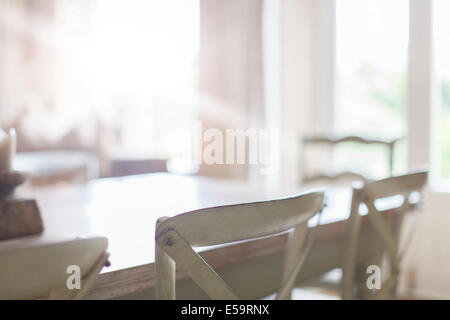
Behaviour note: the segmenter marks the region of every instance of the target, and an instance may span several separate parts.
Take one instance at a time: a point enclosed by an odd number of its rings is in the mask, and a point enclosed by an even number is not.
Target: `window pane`
[[[450,8],[450,1],[446,0],[435,0],[433,4],[434,10],[434,54],[436,85],[435,89],[436,95],[435,104],[435,115],[433,128],[434,152],[435,172],[439,178],[450,179],[450,58],[450,44],[449,40],[450,28],[450,22],[448,15]]]
[[[345,135],[358,135],[366,137],[382,139],[393,139],[406,135],[406,117],[405,108],[407,84],[407,62],[409,31],[409,0],[404,0],[336,0],[336,61],[337,75],[335,121],[335,133],[340,136]],[[389,162],[386,148],[374,146],[367,147],[349,144],[337,150],[334,155],[336,164],[342,169],[357,168],[359,172],[374,178],[383,177],[388,173]],[[394,156],[394,172],[403,171],[406,165],[405,141],[397,144]]]

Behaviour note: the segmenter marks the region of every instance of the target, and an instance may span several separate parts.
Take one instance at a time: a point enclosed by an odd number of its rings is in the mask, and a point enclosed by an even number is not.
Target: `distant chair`
[[[358,172],[353,171],[333,172],[326,172],[308,173],[307,160],[308,148],[312,146],[327,146],[332,148],[338,145],[350,142],[366,145],[381,145],[386,147],[387,151],[387,155],[386,159],[388,168],[388,176],[392,176],[394,165],[394,149],[395,145],[400,138],[390,140],[374,139],[368,139],[357,136],[334,137],[324,136],[312,136],[303,138],[303,152],[302,169],[304,174],[303,183],[312,183],[320,181],[333,183],[339,181],[353,181],[357,180],[366,181],[372,180]]]
[[[178,265],[211,299],[237,299],[240,292],[234,292],[210,266],[192,248],[216,245],[268,236],[292,229],[294,230],[287,244],[284,271],[279,290],[276,299],[290,299],[291,291],[311,244],[311,239],[307,237],[307,221],[323,208],[323,192],[314,192],[290,198],[276,200],[208,208],[185,213],[169,218],[161,218],[157,221],[155,240],[156,295],[157,299],[175,299],[175,265]]]
[[[78,239],[71,241],[22,248],[6,249],[0,249],[0,299],[82,299],[92,288],[98,275],[108,259],[107,247],[108,243],[106,238],[96,237],[98,238]],[[69,266],[79,267],[81,281],[80,288],[68,289],[67,284],[69,276],[77,271]]]

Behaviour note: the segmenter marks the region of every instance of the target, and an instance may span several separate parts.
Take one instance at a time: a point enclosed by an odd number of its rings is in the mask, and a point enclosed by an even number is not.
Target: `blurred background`
[[[338,171],[352,170],[374,179],[404,173],[409,169],[424,165],[431,169],[431,181],[426,200],[426,215],[412,256],[410,272],[416,275],[409,287],[422,296],[449,297],[450,269],[450,251],[435,244],[450,241],[445,225],[449,223],[450,157],[450,0],[153,0],[0,0],[0,125],[4,128],[16,127],[18,138],[18,152],[15,168],[32,172],[33,183],[40,185],[89,181],[94,178],[167,171],[204,175],[278,185],[300,184],[306,175],[306,168],[321,167]],[[202,121],[203,129],[252,128],[271,128],[280,130],[277,153],[280,169],[272,176],[261,176],[249,165],[193,165],[192,160],[198,141],[193,129],[194,121]],[[342,137],[350,135],[395,142],[391,161],[383,145],[364,145],[348,142],[329,150],[306,154],[304,138],[317,135]]]

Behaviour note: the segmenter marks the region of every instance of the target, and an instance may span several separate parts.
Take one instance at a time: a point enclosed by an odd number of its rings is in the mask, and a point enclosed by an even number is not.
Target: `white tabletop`
[[[205,207],[279,198],[305,192],[305,187],[276,188],[240,182],[201,177],[166,174],[150,174],[120,178],[94,180],[86,185],[53,187],[36,189],[26,188],[19,189],[19,195],[36,198],[42,214],[45,232],[41,235],[0,242],[0,249],[33,245],[95,235],[108,237],[111,266],[102,272],[109,272],[154,262],[154,230],[156,219],[162,216],[170,216]],[[323,214],[319,223],[323,224],[346,219],[349,211],[349,189],[335,189],[327,194],[328,207]],[[310,221],[312,225],[318,221]]]

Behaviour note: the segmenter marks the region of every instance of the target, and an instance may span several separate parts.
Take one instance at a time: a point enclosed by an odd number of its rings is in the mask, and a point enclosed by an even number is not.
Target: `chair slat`
[[[369,213],[368,215],[371,222],[381,238],[387,248],[389,254],[391,259],[395,259],[397,252],[397,243],[394,239],[390,225],[385,221],[381,215],[376,209],[372,202],[368,202],[370,203],[366,203],[369,209]]]
[[[157,230],[157,236],[172,229],[177,230],[183,238],[187,240],[192,246],[196,247],[214,245],[260,237],[278,233],[294,227],[300,224],[305,223],[321,209],[323,202],[323,192],[315,192],[288,198],[275,200],[209,208],[194,211],[181,214],[165,221],[160,224]]]
[[[168,255],[172,257],[185,273],[189,275],[199,287],[205,291],[212,299],[221,300],[235,300],[238,298],[225,283],[219,275],[202,259],[182,237],[180,237],[176,231],[169,231],[158,239],[158,245],[164,248]]]
[[[384,198],[406,193],[419,190],[424,186],[427,180],[427,171],[422,171],[418,172],[384,179],[368,183],[364,187],[364,193],[370,196],[371,198],[376,199]]]
[[[276,300],[282,300],[291,299],[292,290],[298,275],[309,252],[312,246],[312,239],[307,237],[307,224],[295,229],[291,234],[286,252],[285,267],[283,274],[282,284],[276,296]],[[308,244],[304,245],[305,241]]]
[[[321,143],[334,145],[337,144],[349,142],[354,142],[364,144],[380,144],[390,146],[402,138],[392,139],[393,140],[372,139],[368,139],[363,137],[357,136],[334,137],[314,136],[310,137],[305,137],[303,140],[305,144],[312,143]]]

